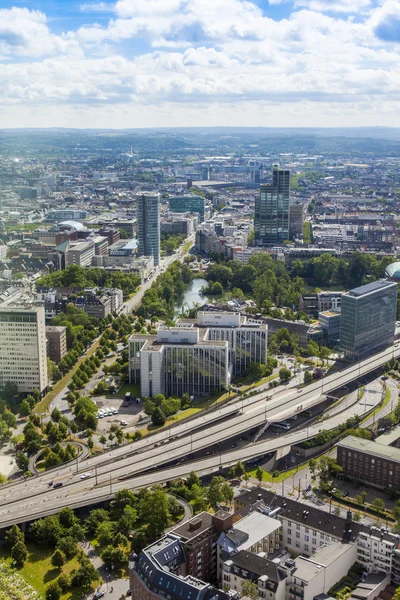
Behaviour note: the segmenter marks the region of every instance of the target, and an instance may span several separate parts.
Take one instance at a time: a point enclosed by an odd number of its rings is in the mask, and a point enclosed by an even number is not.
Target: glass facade
[[[357,360],[381,350],[393,343],[395,327],[397,303],[397,284],[385,281],[378,281],[355,289],[342,295],[341,308],[340,337],[340,346],[349,360]]]
[[[274,168],[272,185],[261,184],[260,189],[260,193],[257,195],[255,205],[255,240],[257,245],[265,245],[281,243],[285,240],[289,239],[289,208],[290,186],[290,171]]]
[[[201,396],[208,395],[215,390],[222,391],[227,386],[228,358],[228,347],[215,347],[203,345],[185,346],[165,346],[163,354],[163,373],[165,396],[181,396],[185,393]]]
[[[136,196],[137,208],[138,245],[138,256],[153,256],[155,266],[159,265],[160,257],[160,198],[159,194],[143,193]]]
[[[246,327],[240,328],[216,328],[210,327],[208,331],[208,339],[213,340],[227,340],[229,344],[229,358],[233,368],[233,372],[235,376],[241,376],[249,367],[251,362],[256,362],[265,364],[267,360],[267,330]]]
[[[203,197],[198,195],[190,195],[186,196],[181,196],[173,197],[169,199],[169,207],[171,212],[180,213],[190,212],[199,214],[199,221],[202,222],[204,221],[205,208],[205,201]]]

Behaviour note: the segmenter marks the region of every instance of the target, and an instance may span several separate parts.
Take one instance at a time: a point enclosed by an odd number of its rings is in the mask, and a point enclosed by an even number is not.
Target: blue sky
[[[212,126],[350,126],[381,125],[400,126],[400,0],[130,0],[73,2],[65,0],[0,0],[0,127],[39,126],[87,127]]]

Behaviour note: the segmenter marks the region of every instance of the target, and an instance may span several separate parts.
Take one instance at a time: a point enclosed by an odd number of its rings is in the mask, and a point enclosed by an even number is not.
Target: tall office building
[[[397,283],[380,280],[361,286],[341,295],[340,345],[348,360],[360,360],[366,356],[377,352],[393,344],[395,328],[397,303]]]
[[[41,392],[45,390],[48,384],[46,346],[45,313],[43,307],[16,308],[10,307],[4,308],[0,307],[0,389],[4,388],[7,382],[15,383],[18,387],[18,392],[29,393],[37,389]]]
[[[198,213],[200,222],[204,222],[205,210],[205,200],[203,196],[192,194],[194,195],[178,196],[174,196],[169,199],[169,208],[171,212],[178,213]]]
[[[303,234],[304,220],[304,204],[300,202],[297,202],[290,205],[289,210],[289,239],[293,240],[297,238],[302,238]]]
[[[257,194],[255,205],[255,241],[256,245],[268,245],[281,243],[285,240],[289,239],[289,208],[290,186],[290,170],[281,169],[277,166],[273,166],[272,184],[261,184],[259,196]]]
[[[138,256],[153,256],[155,266],[159,265],[160,259],[160,195],[155,193],[146,192],[136,195],[137,209],[138,235]]]

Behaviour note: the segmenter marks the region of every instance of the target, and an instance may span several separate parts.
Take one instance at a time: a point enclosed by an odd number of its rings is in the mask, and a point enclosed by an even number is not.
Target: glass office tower
[[[185,212],[198,213],[199,215],[199,221],[202,222],[204,221],[205,209],[205,200],[202,196],[196,195],[188,195],[186,196],[177,196],[169,198],[169,208],[171,212],[180,213],[187,213]]]
[[[380,351],[394,343],[397,302],[397,283],[381,280],[354,289],[342,295],[341,302],[340,345],[347,359],[352,361],[359,360],[369,355]]]
[[[160,259],[160,194],[146,192],[136,195],[137,211],[138,243],[138,256],[153,256],[154,260],[154,265],[159,265]]]
[[[256,245],[267,245],[281,243],[285,240],[289,240],[289,208],[290,186],[290,171],[274,166],[273,173],[272,184],[262,184],[260,187],[260,194],[256,197],[255,208],[255,241]]]

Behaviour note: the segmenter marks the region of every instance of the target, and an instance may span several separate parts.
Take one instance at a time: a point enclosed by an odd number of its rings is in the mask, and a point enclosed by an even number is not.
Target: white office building
[[[36,389],[42,392],[46,389],[48,382],[46,348],[45,315],[43,307],[14,308],[10,307],[0,308],[0,389],[4,388],[7,382],[15,383],[18,387],[18,392],[29,393]]]
[[[129,338],[130,383],[141,382],[141,396],[150,397],[162,393],[168,396],[181,396],[185,393],[195,396],[206,396],[215,390],[221,391],[227,388],[230,382],[228,341],[215,341],[207,339],[207,330],[196,327],[163,327],[158,330],[157,335],[146,335],[134,334]]]

